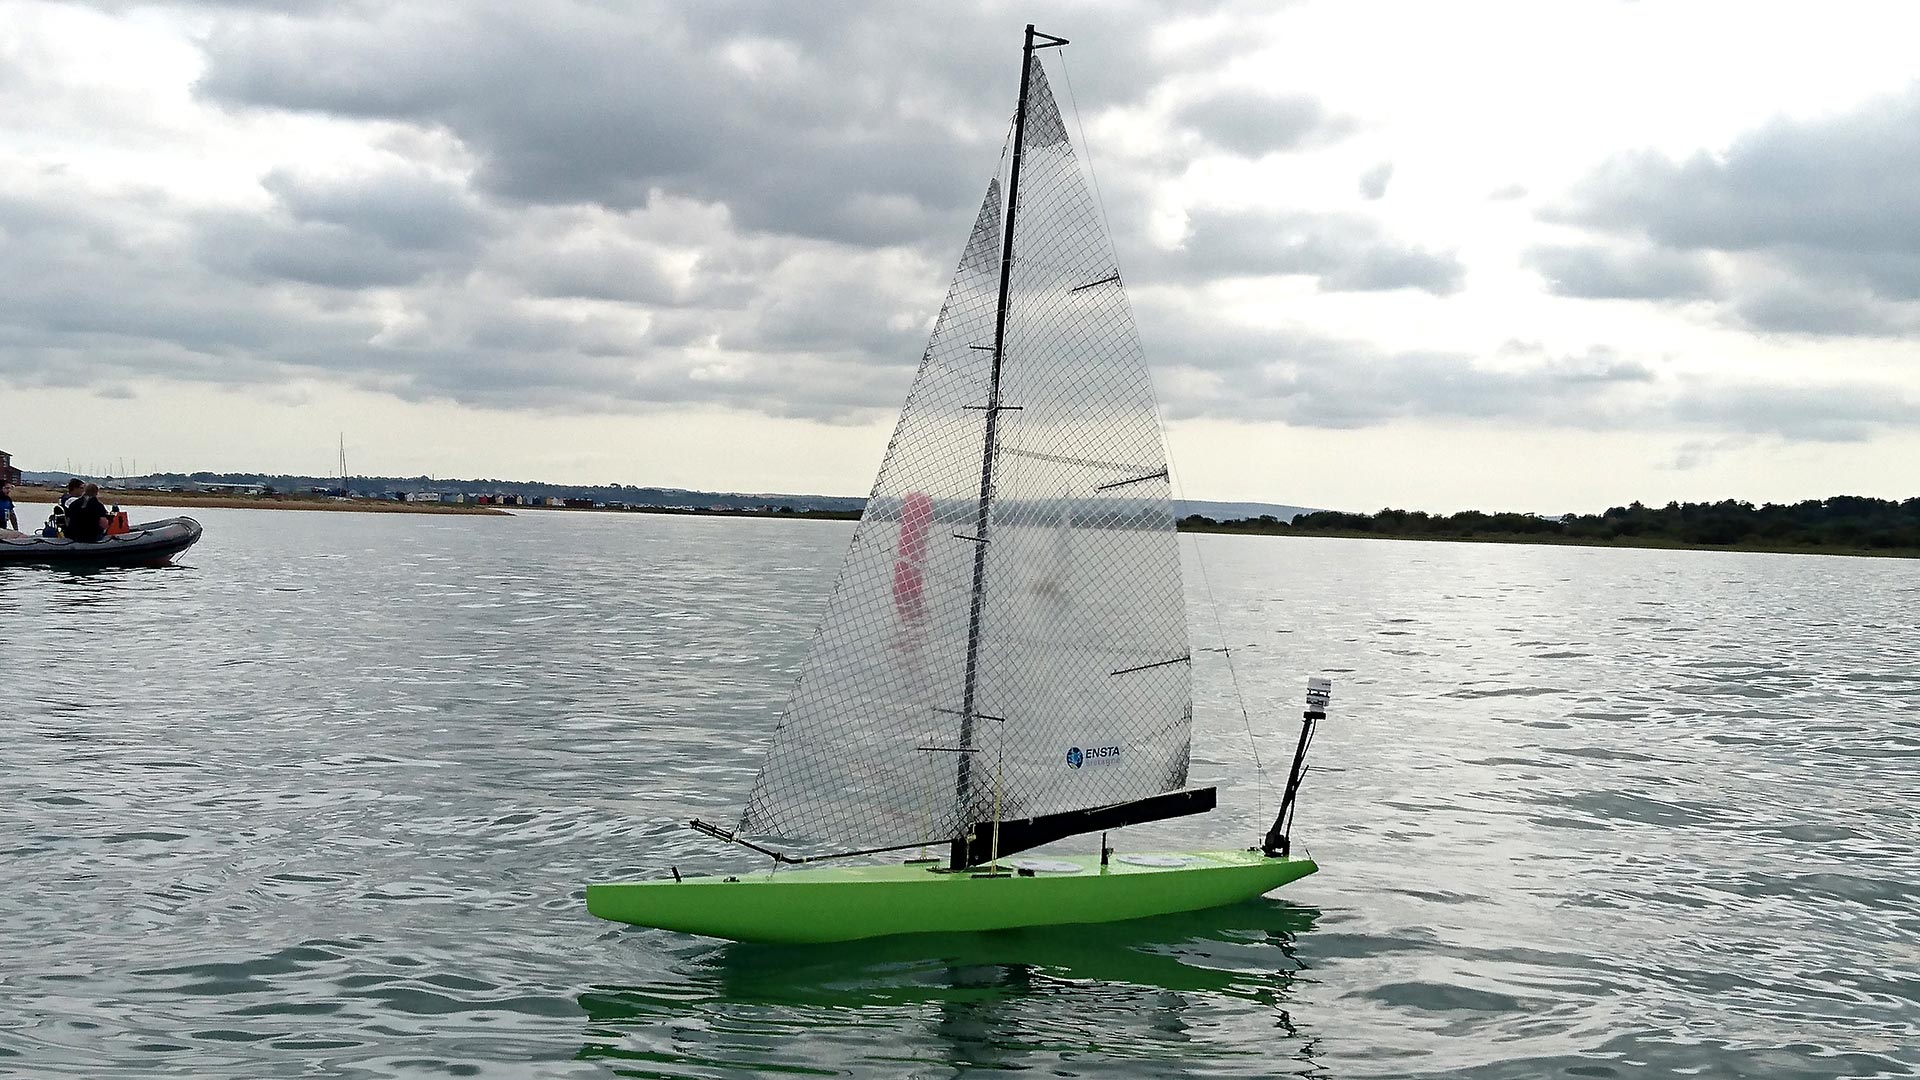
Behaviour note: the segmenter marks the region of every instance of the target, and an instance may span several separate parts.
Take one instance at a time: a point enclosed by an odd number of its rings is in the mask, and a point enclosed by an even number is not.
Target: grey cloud
[[[870,245],[921,243],[970,205],[1011,113],[1018,38],[999,29],[1017,23],[960,11],[912,10],[879,5],[645,4],[616,11],[578,2],[532,8],[473,6],[456,15],[402,5],[369,17],[229,21],[209,37],[201,94],[222,103],[391,120],[451,131],[481,159],[477,182],[493,196],[531,203],[595,202],[618,209],[645,206],[657,191],[723,202],[742,228]],[[1082,77],[1108,106],[1147,92],[1163,69],[1137,28],[1163,4],[1081,4],[1068,16],[1079,40],[1097,40],[1103,63]]]
[[[1302,419],[1311,417],[1317,426],[1344,428],[1367,426],[1400,417],[1480,420],[1527,417],[1569,426],[1602,426],[1620,388],[1639,390],[1654,381],[1653,371],[1640,364],[1590,356],[1551,359],[1520,369],[1492,369],[1479,366],[1470,356],[1442,353],[1412,353],[1381,356],[1353,365],[1320,365],[1273,377],[1268,384],[1277,394],[1302,400]]]
[[[249,258],[249,267],[265,275],[338,288],[351,289],[408,284],[419,279],[432,269],[431,262],[370,251],[354,243],[345,232],[326,230],[301,231],[279,235],[261,244]]]
[[[1362,428],[1404,419],[1450,422],[1506,421],[1516,425],[1598,430],[1683,430],[1719,437],[1769,436],[1787,440],[1846,441],[1864,438],[1881,429],[1920,427],[1920,403],[1889,385],[1860,382],[1778,386],[1722,377],[1682,376],[1602,347],[1571,355],[1545,353],[1537,347],[1513,342],[1491,357],[1440,351],[1397,352],[1296,330],[1251,331],[1199,318],[1189,311],[1148,302],[1140,306],[1143,333],[1161,362],[1157,374],[1167,411],[1173,417],[1211,416],[1337,429]]]
[[[1570,220],[1616,231],[1637,230],[1668,246],[1738,251],[1801,245],[1817,250],[1911,250],[1920,243],[1920,88],[1898,98],[1875,100],[1848,114],[1811,121],[1778,120],[1733,142],[1724,155],[1697,154],[1679,163],[1655,153],[1633,154],[1609,162],[1576,189]]]
[[[896,103],[914,93],[853,65],[830,73],[816,56],[789,67],[771,59],[765,72],[744,71],[724,53],[730,39],[697,40],[670,8],[632,19],[572,4],[545,9],[503,8],[451,20],[398,8],[376,21],[279,22],[231,27],[212,38],[202,92],[221,101],[445,126],[480,157],[479,184],[493,195],[530,203],[595,202],[618,208],[645,206],[655,189],[721,199],[745,227],[871,243],[921,235],[928,215],[956,207],[966,186],[962,163],[981,160],[983,147],[902,121]],[[855,212],[852,203],[892,196],[895,212],[877,219]]]
[[[838,420],[897,405],[912,375],[911,349],[886,357],[873,346],[886,340],[886,327],[877,319],[840,326],[838,334],[804,321],[813,308],[782,309],[765,293],[739,308],[691,306],[634,310],[624,302],[587,305],[521,299],[516,282],[500,281],[488,288],[446,287],[414,297],[418,326],[381,336],[379,346],[360,345],[344,356],[313,354],[305,361],[319,367],[348,370],[404,399],[444,399],[494,406],[629,411],[683,404],[723,405],[779,415]]]
[[[10,257],[0,269],[0,359],[13,375],[103,387],[141,377],[270,384],[310,375],[407,397],[506,407],[644,409],[695,402],[838,420],[897,406],[1011,110],[1017,39],[972,11],[912,11],[884,5],[799,6],[717,3],[617,9],[564,3],[544,8],[331,8],[310,17],[221,12],[206,36],[201,98],[226,108],[287,110],[381,121],[387,166],[324,175],[278,170],[261,177],[266,212],[218,212],[88,190],[78,178],[45,185],[62,197],[0,211]],[[1332,288],[1456,287],[1460,271],[1453,259],[1399,246],[1362,219],[1285,218],[1286,264]],[[1082,5],[1069,21],[1102,63],[1076,69],[1081,97],[1106,107],[1146,101],[1170,63],[1141,28],[1167,5],[1124,1]],[[1218,263],[1232,273],[1263,272],[1272,252],[1226,250]],[[1120,178],[1105,193],[1128,203],[1144,199]]]
[[[210,217],[200,236],[202,257],[210,267],[216,267],[237,278],[280,279],[347,290],[404,285],[420,280],[445,265],[435,254],[395,249],[338,226],[266,222],[246,214]]]
[[[1780,119],[1734,140],[1722,154],[1699,153],[1680,161],[1650,151],[1617,157],[1598,168],[1573,190],[1565,204],[1549,212],[1548,218],[1677,252],[1722,252],[1732,256],[1737,273],[1727,294],[1726,317],[1738,325],[1818,335],[1878,335],[1910,333],[1920,320],[1920,168],[1920,83],[1903,94],[1871,100],[1846,113],[1808,120]],[[1809,294],[1799,304],[1782,294],[1784,286]]]
[[[643,210],[617,212],[591,206],[526,208],[508,217],[513,226],[488,247],[479,270],[500,280],[518,282],[531,296],[615,301],[656,308],[744,309],[794,251],[809,247],[808,242],[741,236],[724,209],[660,198]]]
[[[146,376],[262,386],[309,374],[407,397],[512,408],[640,410],[698,403],[833,420],[876,415],[897,406],[1011,108],[1014,19],[876,5],[712,4],[617,7],[321,8],[310,18],[222,12],[207,40],[203,98],[230,107],[283,109],[379,120],[433,163],[338,176],[269,172],[267,214],[210,214],[146,195],[88,191],[76,178],[45,200],[0,194],[0,371],[12,380],[114,388]],[[1671,377],[1658,366],[1610,354],[1393,352],[1299,332],[1254,330],[1142,303],[1142,322],[1173,412],[1353,427],[1408,417],[1605,428],[1672,423],[1700,432],[1803,431],[1813,439],[1912,421],[1883,387],[1847,387],[1800,429],[1776,399]],[[1297,273],[1329,290],[1414,288],[1446,296],[1465,282],[1457,256],[1401,244],[1365,215],[1199,211],[1186,250],[1124,261],[1130,280],[1165,282],[1163,296],[1212,278]],[[1751,252],[1821,276],[1831,326],[1890,326],[1883,304],[1914,276],[1913,246],[1859,250],[1802,238]],[[1582,205],[1605,250],[1559,255],[1568,285],[1674,292],[1697,253],[1595,196]],[[1082,99],[1107,106],[1147,100],[1169,62],[1138,28],[1157,4],[1090,4],[1064,20],[1101,63],[1074,69]],[[1342,134],[1337,116],[1289,128],[1264,100],[1191,102],[1184,116],[1246,154]],[[1815,317],[1750,273],[1727,285],[1727,312],[1756,326],[1805,326]],[[1123,254],[1142,246],[1146,182],[1103,175]],[[1641,191],[1665,192],[1658,169],[1628,174]],[[1854,396],[1879,409],[1847,411]]]
[[[277,169],[262,179],[262,184],[296,220],[337,226],[402,249],[462,249],[470,247],[481,233],[488,231],[488,223],[463,184],[421,173],[393,170],[378,174],[340,178],[313,178]]]
[[[347,290],[406,285],[434,275],[464,274],[494,227],[464,187],[450,181],[412,172],[392,170],[377,174],[316,178],[276,170],[262,179],[262,187],[275,197],[273,211],[204,213],[199,222],[200,255],[205,264],[237,278],[280,279]]]
[[[1358,181],[1358,188],[1363,198],[1372,201],[1381,199],[1385,194],[1394,172],[1394,164],[1390,161],[1385,161],[1374,166],[1362,174]]]
[[[1779,281],[1741,289],[1726,313],[1728,320],[1750,329],[1765,332],[1835,336],[1895,336],[1914,327],[1914,321],[1900,322],[1895,312],[1866,292],[1833,287],[1820,282]]]
[[[603,238],[585,238],[575,243],[530,247],[515,264],[514,271],[535,295],[552,298],[575,298],[666,305],[680,302],[682,291],[665,264],[662,254],[640,245],[626,244]]]
[[[261,12],[273,14],[316,14],[346,10],[367,10],[376,6],[374,0],[168,0],[168,6],[192,9],[204,9],[220,12]],[[155,6],[153,0],[80,0],[80,5],[112,13],[125,13]]]
[[[890,318],[901,309],[901,301],[876,295],[871,280],[825,275],[773,290],[753,307],[751,318],[721,334],[716,342],[722,347],[747,352],[785,353],[803,351],[839,356],[853,363],[876,362],[893,365],[910,358],[924,343],[927,325]]]
[[[664,215],[621,215],[579,208],[569,211],[531,212],[516,217],[517,228],[492,245],[483,262],[483,270],[502,279],[518,281],[531,296],[613,301],[643,305],[674,306],[711,300],[717,289],[697,287],[690,279],[695,275],[676,273],[676,266],[701,263],[722,249],[727,238],[724,222],[703,234],[685,234],[677,227],[660,228]]]
[[[1713,462],[1725,453],[1746,448],[1755,440],[1749,436],[1730,436],[1721,438],[1690,439],[1682,442],[1675,450],[1674,456],[1667,467],[1676,470],[1690,470]]]
[[[711,341],[716,332],[709,314],[702,311],[667,311],[654,311],[649,325],[648,338],[662,348],[687,348]]]
[[[1353,130],[1352,120],[1327,113],[1315,98],[1303,95],[1274,95],[1231,89],[1188,103],[1179,110],[1175,118],[1213,144],[1243,156],[1254,157],[1337,140]]]
[[[1377,225],[1362,217],[1265,210],[1245,211],[1198,210],[1189,214],[1190,234],[1179,260],[1167,260],[1163,269],[1191,276],[1250,276],[1299,273],[1316,277],[1321,287],[1333,291],[1372,291],[1413,288],[1444,296],[1456,292],[1464,285],[1465,269],[1454,254],[1404,246],[1385,236]]]
[[[1675,401],[1675,416],[1703,427],[1779,436],[1787,439],[1832,442],[1862,442],[1883,427],[1920,427],[1920,403],[1888,388],[1862,384],[1790,386],[1779,385],[1737,384],[1692,387]]]
[[[1590,246],[1537,246],[1528,253],[1525,261],[1547,279],[1550,290],[1557,295],[1594,299],[1689,300],[1711,298],[1721,291],[1709,262],[1699,254],[1645,246],[1622,247]]]
[[[1792,245],[1779,248],[1778,261],[1803,280],[1825,283],[1835,288],[1857,290],[1879,298],[1896,302],[1920,301],[1920,247],[1900,247],[1873,249],[1843,248],[1819,248]]]
[[[0,259],[0,325],[7,333],[6,361],[27,370],[58,373],[59,360],[77,358],[76,376],[95,361],[112,366],[122,358],[139,360],[121,374],[143,372],[196,380],[223,363],[218,357],[262,346],[273,338],[274,321],[291,313],[292,304],[280,295],[252,296],[223,286],[200,268],[190,231],[171,228],[183,209],[162,204],[0,194],[0,228],[5,231],[8,258]],[[233,382],[253,381],[245,372],[234,372]]]
[[[234,385],[276,385],[306,375],[415,399],[509,408],[635,411],[681,404],[713,404],[834,421],[896,406],[910,379],[916,347],[898,347],[937,298],[937,276],[897,253],[885,267],[821,244],[814,250],[770,252],[738,239],[712,248],[716,263],[755,267],[764,261],[795,286],[774,292],[735,290],[724,272],[692,272],[674,307],[655,308],[577,297],[548,301],[525,283],[551,270],[514,259],[511,237],[496,241],[500,251],[447,254],[419,279],[365,297],[348,286],[380,278],[395,265],[411,273],[421,252],[394,252],[360,236],[364,264],[260,267],[261,260],[319,257],[288,238],[352,236],[343,225],[288,222],[265,226],[224,216],[194,216],[183,208],[0,196],[0,220],[10,255],[0,263],[0,383],[111,389],[143,377]],[[823,322],[829,312],[866,312],[832,327]],[[151,214],[188,227],[139,228]],[[355,247],[344,242],[317,252],[345,259]],[[890,275],[895,284],[882,291],[858,283]]]
[[[376,298],[272,278],[226,278],[227,269],[200,261],[210,245],[190,233],[137,227],[155,209],[78,201],[35,208],[17,197],[0,200],[10,259],[0,263],[0,375],[14,384],[112,388],[141,377],[271,386],[307,374],[417,400],[443,400],[505,408],[630,411],[690,404],[715,404],[832,421],[878,416],[898,405],[943,273],[900,254],[873,253],[863,266],[830,244],[790,250],[738,238],[712,246],[713,262],[746,267],[781,283],[778,289],[734,291],[723,275],[683,277],[671,305],[529,295],[514,255],[520,236],[498,238],[467,276],[436,275]],[[1516,344],[1489,358],[1440,351],[1394,353],[1299,331],[1252,330],[1168,305],[1178,290],[1149,290],[1137,297],[1142,328],[1172,415],[1236,417],[1326,427],[1357,427],[1405,418],[1486,421],[1599,429],[1673,426],[1705,433],[1770,433],[1784,438],[1839,439],[1920,420],[1912,403],[1883,387],[1867,385],[1784,390],[1678,379],[1648,363],[1602,350],[1567,357]],[[538,221],[559,234],[595,235],[599,211],[584,209]],[[622,237],[646,244],[654,223],[628,219]],[[217,227],[174,210],[165,216]]]
[[[1308,427],[1353,429],[1405,418],[1461,419],[1524,418],[1531,424],[1584,427],[1606,426],[1614,402],[1644,395],[1659,379],[1653,367],[1600,348],[1576,355],[1549,355],[1532,346],[1511,344],[1488,363],[1468,353],[1436,351],[1389,352],[1363,342],[1330,337],[1299,329],[1251,329],[1207,318],[1192,310],[1146,297],[1137,306],[1143,337],[1163,374],[1159,380],[1168,412],[1175,417],[1222,416],[1251,420],[1277,420]]]
[[[1374,291],[1413,288],[1444,296],[1458,292],[1464,285],[1465,268],[1451,252],[1436,252],[1382,242],[1359,247],[1341,261],[1329,266],[1320,276],[1321,287],[1330,291]]]
[[[868,252],[819,241],[779,240],[735,235],[719,220],[703,238],[686,237],[671,211],[615,216],[584,208],[538,215],[537,223],[488,256],[486,273],[523,284],[536,295],[621,301],[646,308],[651,340],[690,345],[703,342],[722,351],[768,355],[807,352],[857,366],[901,364],[914,359],[939,300],[939,274],[934,264],[894,250]],[[660,243],[661,235],[678,236],[676,243]]]

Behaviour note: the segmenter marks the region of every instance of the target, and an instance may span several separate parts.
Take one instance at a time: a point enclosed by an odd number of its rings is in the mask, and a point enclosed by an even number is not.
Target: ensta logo
[[[1117,763],[1121,756],[1121,748],[1116,745],[1087,746],[1089,747],[1072,746],[1066,751],[1065,760],[1068,768],[1077,769]]]

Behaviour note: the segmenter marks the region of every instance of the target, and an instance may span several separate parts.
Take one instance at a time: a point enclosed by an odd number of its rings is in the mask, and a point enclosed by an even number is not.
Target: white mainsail
[[[863,848],[955,838],[977,821],[1026,817],[1144,798],[1185,784],[1191,721],[1189,655],[1169,480],[1151,385],[1109,241],[1036,56],[1029,71],[1012,250],[992,452],[986,451],[1003,246],[1001,184],[990,186],[818,632],[740,823],[740,831]]]

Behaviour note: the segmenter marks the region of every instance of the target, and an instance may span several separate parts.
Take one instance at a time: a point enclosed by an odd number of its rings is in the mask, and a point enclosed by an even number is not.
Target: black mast
[[[1036,32],[1032,24],[1026,24],[1020,85],[1016,115],[1004,232],[990,382],[976,523],[973,538],[975,543],[964,689],[956,782],[956,805],[963,815],[971,816],[971,755],[976,704],[977,670],[995,458],[998,414],[1001,409],[1001,382],[1012,265],[1015,217],[1018,207],[1025,124],[1033,54],[1039,49],[1065,45],[1068,40]]]

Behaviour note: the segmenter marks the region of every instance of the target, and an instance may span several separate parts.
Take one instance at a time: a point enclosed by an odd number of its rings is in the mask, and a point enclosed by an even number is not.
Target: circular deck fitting
[[[1083,871],[1085,867],[1077,863],[1063,860],[1030,858],[1011,860],[1006,864],[1018,869],[1032,871],[1038,873],[1074,873]]]
[[[1122,854],[1114,856],[1114,860],[1128,864],[1146,867],[1169,868],[1187,866],[1193,864],[1195,860],[1188,856],[1180,855],[1148,854]]]

